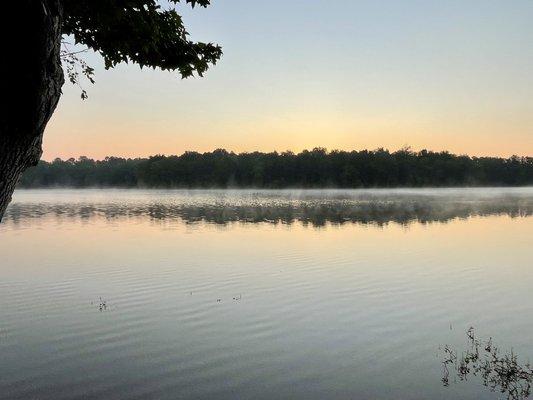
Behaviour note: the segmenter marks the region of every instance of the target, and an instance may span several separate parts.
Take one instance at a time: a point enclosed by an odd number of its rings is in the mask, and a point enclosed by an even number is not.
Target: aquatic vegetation
[[[107,300],[103,299],[101,298],[103,297],[99,297],[98,301],[93,301],[92,300],[91,305],[95,305],[97,309],[101,312],[103,311],[107,311],[109,308],[109,306]]]
[[[452,349],[447,345],[443,348],[444,358],[442,362],[443,368],[442,384],[449,387],[450,381],[451,369],[461,381],[467,381],[469,376],[480,377],[484,385],[492,391],[499,391],[509,400],[518,400],[527,399],[531,393],[531,385],[533,381],[533,369],[529,363],[521,365],[516,354],[512,350],[508,352],[502,352],[493,344],[492,337],[485,341],[479,340],[476,336],[472,326],[467,332],[469,347],[459,356],[457,351]]]

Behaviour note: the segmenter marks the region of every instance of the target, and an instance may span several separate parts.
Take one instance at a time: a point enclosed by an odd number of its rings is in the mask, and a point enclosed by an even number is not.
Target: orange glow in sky
[[[44,159],[77,157],[81,155],[97,158],[108,156],[143,157],[156,154],[180,154],[186,150],[207,151],[222,148],[232,151],[298,151],[315,147],[346,150],[384,147],[394,151],[407,145],[415,149],[447,150],[461,154],[501,156],[533,155],[533,41],[533,3],[525,0],[510,3],[477,1],[467,2],[387,2],[332,0],[317,0],[306,6],[276,0],[267,2],[217,1],[208,9],[182,10],[193,39],[218,42],[224,47],[224,57],[204,78],[181,80],[173,73],[143,70],[127,64],[106,72],[98,55],[88,53],[87,62],[96,68],[96,85],[85,84],[90,99],[80,101],[80,88],[66,84],[60,105],[47,129],[44,142]]]

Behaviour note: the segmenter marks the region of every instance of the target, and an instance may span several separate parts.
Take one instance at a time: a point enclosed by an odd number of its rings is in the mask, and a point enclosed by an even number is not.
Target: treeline
[[[322,148],[316,148],[311,151],[304,150],[300,153],[284,152],[263,153],[259,152],[237,154],[220,149],[208,153],[187,152],[179,156],[155,156],[145,159],[130,159],[107,157],[103,160],[93,160],[86,157],[65,160],[57,159],[51,162],[42,161],[35,167],[28,169],[21,178],[19,186],[29,188],[64,186],[73,187],[144,187],[149,188],[256,187],[261,188],[320,187],[359,188],[372,187],[521,186],[533,184],[533,157],[516,157],[505,158],[460,156],[444,152],[435,152],[424,150],[416,152],[406,148],[392,153],[384,149],[356,151],[328,151]]]

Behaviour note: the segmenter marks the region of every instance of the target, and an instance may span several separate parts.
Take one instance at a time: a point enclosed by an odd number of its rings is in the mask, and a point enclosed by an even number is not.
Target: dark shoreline
[[[244,153],[238,154],[224,150],[217,150],[207,153],[186,152],[180,156],[155,156],[147,158],[128,159],[108,156],[103,160],[93,160],[86,157],[66,160],[57,159],[51,162],[41,161],[37,166],[26,170],[19,183],[19,187],[30,188],[70,187],[75,188],[93,187],[148,188],[253,188],[275,189],[298,188],[330,189],[387,188],[461,187],[526,186],[533,185],[533,157],[522,157],[514,156],[509,158],[473,157],[442,152],[421,151],[415,152],[405,149],[394,152],[382,149],[370,151],[329,151],[318,148],[296,154],[291,152],[277,153]]]

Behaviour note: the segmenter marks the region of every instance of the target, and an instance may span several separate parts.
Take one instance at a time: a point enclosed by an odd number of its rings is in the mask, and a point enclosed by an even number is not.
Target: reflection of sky
[[[459,191],[451,191],[452,195],[445,196],[446,189],[434,190],[433,198],[422,195],[415,203],[413,194],[430,191],[407,191],[408,197],[401,202],[397,191],[386,191],[381,197],[398,203],[398,211],[422,202],[431,203],[440,211],[430,217],[441,223],[378,224],[370,218],[370,224],[352,223],[327,223],[319,229],[312,229],[313,224],[230,223],[222,227],[201,213],[225,203],[226,215],[233,220],[231,210],[239,198],[239,191],[230,193],[226,199],[217,198],[217,191],[197,191],[193,194],[179,191],[78,190],[45,190],[17,191],[1,226],[3,266],[12,273],[21,274],[20,267],[43,272],[51,266],[100,268],[104,265],[120,266],[123,260],[142,269],[150,259],[155,260],[150,265],[168,266],[165,260],[186,255],[187,259],[219,257],[231,259],[238,248],[240,256],[255,263],[269,257],[289,257],[296,252],[302,257],[306,251],[316,264],[342,263],[356,255],[374,273],[380,274],[379,260],[387,260],[385,264],[410,265],[412,256],[417,258],[413,265],[422,269],[425,262],[440,268],[488,268],[505,280],[515,280],[521,269],[499,270],[506,265],[529,267],[531,254],[532,217],[515,214],[517,207],[530,213],[533,208],[531,190],[524,188],[494,195],[482,190],[472,190],[477,194],[469,198]],[[255,194],[240,200],[243,207],[253,199],[267,209],[285,203],[273,195],[277,191],[267,191],[263,199]],[[283,191],[290,201],[310,201],[319,199],[336,202],[330,191],[305,196]],[[188,212],[204,219],[199,223],[187,223]],[[447,218],[438,221],[439,213],[445,209]],[[469,204],[473,213],[464,213],[464,204]],[[345,202],[348,193],[358,191],[340,191]],[[32,244],[31,251],[25,251],[28,242]],[[20,212],[15,221],[13,208]],[[187,200],[189,204],[182,208],[178,206]],[[283,217],[283,207],[279,211]]]
[[[143,70],[127,65],[105,73],[98,58],[91,55],[88,60],[96,67],[97,84],[89,88],[90,99],[84,103],[79,100],[79,88],[67,85],[58,111],[49,127],[45,141],[45,159],[84,155],[99,157],[110,155],[143,156],[158,153],[179,153],[185,150],[209,150],[221,146],[235,151],[300,149],[318,146],[347,149],[384,146],[394,150],[407,144],[416,148],[447,149],[459,153],[504,155],[533,153],[532,69],[533,5],[530,1],[420,1],[384,2],[343,0],[281,1],[216,0],[210,8],[184,12],[194,39],[216,41],[224,45],[224,59],[203,78],[181,81],[172,74]]]
[[[477,378],[443,389],[441,382],[442,367],[437,348],[444,343],[461,350],[465,331],[473,325],[481,337],[493,337],[503,352],[512,349],[522,362],[533,357],[531,343],[533,269],[531,265],[532,217],[510,218],[506,212],[452,219],[446,223],[366,225],[355,223],[329,224],[316,229],[303,224],[233,223],[224,226],[208,223],[187,224],[178,218],[153,218],[147,215],[110,217],[90,216],[91,204],[101,211],[110,203],[119,210],[189,202],[199,204],[218,204],[213,191],[179,197],[173,191],[85,191],[17,191],[12,206],[32,206],[33,219],[22,218],[17,225],[8,217],[0,226],[0,355],[0,390],[11,398],[71,399],[74,392],[78,397],[175,399],[220,398],[270,399],[274,391],[279,398],[296,399],[355,398],[368,399],[406,398],[492,398]],[[73,215],[37,214],[55,204],[72,207]],[[425,202],[450,201],[450,191],[436,190]],[[492,191],[477,191],[476,202],[497,202]],[[232,193],[217,201],[231,208],[238,196]],[[253,197],[263,207],[273,203],[272,195]],[[100,312],[96,305],[101,296],[111,307],[107,312]],[[312,196],[301,195],[276,201],[309,201]],[[503,204],[512,204],[507,195],[498,197]],[[335,201],[331,193],[320,201]]]

